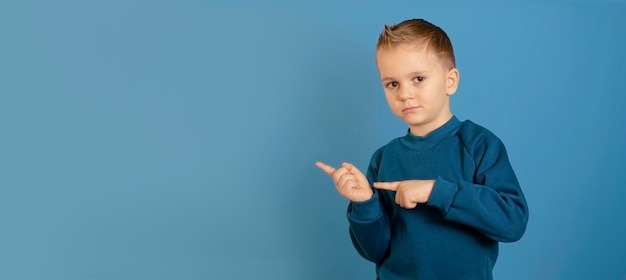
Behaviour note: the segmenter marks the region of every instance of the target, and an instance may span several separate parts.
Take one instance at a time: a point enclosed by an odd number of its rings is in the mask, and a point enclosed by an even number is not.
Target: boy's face
[[[395,115],[408,124],[413,135],[424,136],[445,123],[452,115],[449,105],[449,96],[455,93],[458,84],[459,74],[456,68],[448,69],[438,56],[425,46],[401,45],[391,48],[379,49],[376,54],[376,61],[388,104]]]

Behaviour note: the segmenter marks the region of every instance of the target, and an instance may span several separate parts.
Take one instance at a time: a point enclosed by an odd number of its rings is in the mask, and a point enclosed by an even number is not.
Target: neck
[[[447,111],[446,113],[442,114],[435,120],[426,124],[420,125],[410,126],[409,129],[411,133],[412,134],[416,136],[423,137],[427,136],[429,134],[433,131],[442,126],[450,120],[453,116],[451,112]]]

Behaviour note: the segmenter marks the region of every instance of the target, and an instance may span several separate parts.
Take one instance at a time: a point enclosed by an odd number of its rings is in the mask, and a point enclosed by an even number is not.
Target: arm
[[[361,202],[350,202],[347,211],[347,216],[349,223],[349,233],[353,244],[358,253],[364,258],[374,263],[381,263],[387,253],[391,234],[389,218],[385,210],[380,190],[373,189],[373,195],[369,200]],[[378,176],[378,166],[382,153],[382,147],[372,155],[366,174],[366,179],[370,187],[376,180]]]
[[[385,258],[390,240],[390,227],[389,220],[379,199],[378,191],[375,191],[371,199],[365,202],[358,203],[352,202],[348,205],[347,217],[349,222],[349,233],[353,244],[358,253],[364,258],[375,263],[380,263]]]
[[[502,142],[498,138],[484,136],[472,142],[474,144],[467,148],[474,159],[476,165],[475,182],[460,181],[452,182],[440,177],[436,178],[434,186],[427,204],[435,207],[443,213],[445,219],[473,227],[491,239],[502,242],[513,242],[519,240],[523,235],[526,229],[528,218],[528,207],[523,193],[513,170],[510,164],[506,150]]]
[[[336,169],[321,162],[315,164],[326,173],[334,180],[336,188],[341,195],[349,201],[347,212],[347,217],[350,225],[349,230],[350,237],[358,253],[366,259],[375,263],[380,263],[384,258],[386,254],[390,238],[390,233],[389,220],[381,204],[381,197],[376,189],[372,188],[373,179],[377,177],[377,167],[379,160],[374,160],[380,158],[380,150],[373,154],[366,176],[353,165],[348,163],[343,163],[341,167]]]

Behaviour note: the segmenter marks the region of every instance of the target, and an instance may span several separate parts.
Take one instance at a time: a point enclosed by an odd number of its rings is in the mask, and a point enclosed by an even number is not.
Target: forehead
[[[421,72],[431,72],[443,69],[443,64],[438,55],[434,52],[426,44],[416,45],[411,45],[406,44],[397,46],[378,49],[376,55],[376,62],[380,72],[390,76],[401,75],[418,71]]]

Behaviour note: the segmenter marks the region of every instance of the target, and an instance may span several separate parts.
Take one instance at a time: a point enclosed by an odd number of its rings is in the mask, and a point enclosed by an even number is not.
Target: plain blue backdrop
[[[615,2],[454,3],[384,2],[232,4],[208,4],[196,1],[3,1],[0,5],[0,279],[374,279],[374,266],[356,255],[347,234],[346,201],[336,193],[331,180],[313,165],[319,159],[334,165],[347,160],[365,169],[372,152],[393,138],[404,134],[407,128],[388,111],[373,59],[374,47],[382,26],[419,16],[445,28],[453,42],[461,75],[460,88],[452,100],[453,112],[461,119],[470,119],[493,130],[505,143],[531,209],[526,235],[517,243],[503,244],[495,272],[496,279],[626,279],[626,191],[623,178],[626,171],[625,79],[626,51],[626,5]]]

